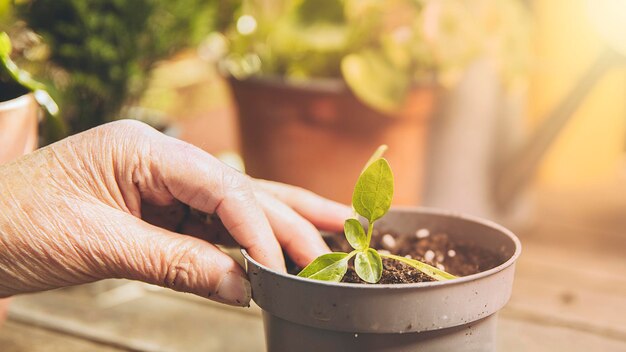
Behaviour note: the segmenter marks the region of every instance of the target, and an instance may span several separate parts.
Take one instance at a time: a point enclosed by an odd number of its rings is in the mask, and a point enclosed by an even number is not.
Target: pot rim
[[[328,93],[349,93],[354,94],[352,90],[343,78],[337,77],[312,77],[300,79],[291,79],[285,76],[273,74],[267,75],[253,75],[243,78],[238,78],[230,74],[222,75],[227,81],[241,83],[249,82],[254,84],[263,85],[267,87],[289,89],[304,91],[314,91]],[[415,89],[439,89],[441,86],[433,79],[415,83],[412,87]]]
[[[299,281],[306,284],[316,284],[331,287],[339,287],[349,289],[386,290],[425,288],[431,288],[446,285],[453,285],[466,283],[484,278],[500,272],[513,265],[521,254],[521,243],[518,237],[506,228],[492,221],[475,216],[452,211],[428,207],[414,206],[394,206],[392,209],[399,212],[410,213],[418,212],[430,215],[439,215],[453,217],[464,220],[472,221],[494,229],[504,234],[512,240],[515,246],[515,251],[511,257],[503,263],[491,269],[485,271],[451,280],[415,283],[401,284],[386,284],[368,285],[357,283],[353,283],[333,282],[309,279],[286,273],[276,271],[260,263],[251,257],[243,247],[241,251],[246,260],[251,262],[266,271],[283,278]]]
[[[318,91],[330,93],[344,93],[350,91],[344,80],[340,78],[317,78],[315,77],[301,80],[295,79],[288,79],[287,77],[279,75],[254,75],[243,78],[238,78],[231,75],[226,75],[225,77],[228,81],[240,83],[245,83],[247,82],[274,88],[283,88],[307,91]]]
[[[3,112],[16,109],[21,108],[29,104],[30,100],[34,93],[30,92],[9,100],[3,101],[0,102],[0,112]]]

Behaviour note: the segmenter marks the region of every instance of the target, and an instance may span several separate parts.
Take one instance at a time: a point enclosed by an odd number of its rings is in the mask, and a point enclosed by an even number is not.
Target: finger
[[[124,241],[123,246],[116,246],[116,253],[109,253],[110,258],[114,258],[116,272],[123,278],[138,280],[183,292],[188,292],[220,302],[237,306],[248,306],[251,298],[251,291],[249,282],[242,268],[230,257],[211,244],[200,239],[171,232],[149,224],[133,217],[131,220],[125,219],[119,222],[125,225],[122,230],[125,235],[116,237],[120,241]]]
[[[151,172],[159,174],[168,190],[176,198],[192,207],[207,213],[217,213],[227,230],[238,243],[249,252],[251,256],[263,264],[276,270],[285,271],[284,259],[281,250],[268,221],[254,195],[250,181],[243,175],[222,163],[210,155],[200,149],[178,140],[165,136],[152,147],[156,154],[156,168],[152,168]]]
[[[345,220],[353,216],[351,208],[345,205],[322,197],[310,191],[297,187],[266,180],[255,180],[256,184],[264,190],[292,208],[317,227],[323,230],[334,231],[343,231],[343,225]]]
[[[289,255],[294,262],[302,268],[321,255],[330,252],[330,250],[323,240],[318,230],[310,223],[288,206],[265,192],[259,190],[256,195],[261,204],[279,242]]]

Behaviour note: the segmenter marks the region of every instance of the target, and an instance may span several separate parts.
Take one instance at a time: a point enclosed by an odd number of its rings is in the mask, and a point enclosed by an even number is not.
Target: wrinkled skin
[[[328,250],[316,229],[341,230],[344,219],[351,215],[349,208],[297,188],[267,181],[254,180],[228,167],[198,148],[161,134],[146,125],[132,121],[118,121],[79,134],[37,151],[0,168],[0,298],[28,292],[34,292],[110,278],[135,279],[181,291],[189,292],[231,305],[246,306],[250,300],[250,285],[241,267],[213,244],[236,241],[258,261],[276,270],[285,270],[281,246],[296,263],[303,266]],[[187,205],[204,213],[217,215],[221,221],[207,224],[196,210],[189,211]]]

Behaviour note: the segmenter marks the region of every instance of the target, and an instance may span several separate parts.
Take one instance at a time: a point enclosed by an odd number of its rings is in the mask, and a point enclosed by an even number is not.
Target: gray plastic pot
[[[469,240],[477,245],[501,254],[503,262],[491,270],[449,281],[398,285],[365,285],[316,281],[274,271],[261,265],[243,251],[252,288],[253,299],[263,310],[267,348],[269,352],[296,351],[479,351],[495,351],[496,314],[510,299],[514,274],[514,264],[521,251],[521,245],[517,237],[507,229],[486,220],[424,208],[399,208],[392,210],[376,224],[377,229],[412,236],[419,229],[426,228],[432,232],[445,232],[453,239]]]

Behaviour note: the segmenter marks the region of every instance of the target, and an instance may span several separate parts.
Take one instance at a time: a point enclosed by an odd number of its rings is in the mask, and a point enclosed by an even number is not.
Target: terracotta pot
[[[414,205],[420,201],[428,120],[434,108],[436,93],[435,86],[418,87],[412,91],[403,108],[396,114],[388,115],[375,111],[361,103],[340,80],[320,81],[310,81],[305,84],[288,83],[277,79],[254,79],[238,80],[231,78],[230,83],[239,116],[242,152],[247,171],[251,176],[292,184],[306,188],[332,199],[346,203],[350,202],[354,184],[365,163],[380,144],[387,144],[390,148],[385,155],[394,170],[397,193],[393,204],[404,205]]]
[[[6,101],[0,102],[0,165],[9,162],[23,155],[36,149],[38,137],[38,118],[40,110],[32,94],[28,94]],[[0,325],[4,320],[7,314],[9,299],[0,299]]]
[[[0,164],[9,162],[23,155],[36,149],[38,138],[38,118],[40,109],[32,94],[28,94],[6,101],[0,103]]]
[[[501,226],[481,219],[425,208],[395,208],[377,222],[377,226],[400,235],[414,236],[417,229],[426,228],[432,233],[445,232],[454,240],[471,241],[476,245],[500,254],[501,264],[487,271],[447,281],[400,284],[387,284],[371,285],[317,281],[274,271],[258,263],[243,250],[248,276],[251,282],[253,299],[263,310],[267,348],[268,352],[309,351],[339,352],[344,351],[376,352],[387,351],[423,351],[436,352],[459,351],[495,351],[497,319],[497,313],[508,301],[512,291],[515,263],[521,252],[521,244],[515,235]]]

